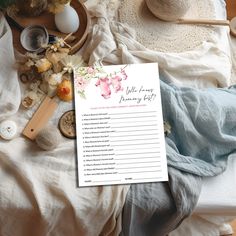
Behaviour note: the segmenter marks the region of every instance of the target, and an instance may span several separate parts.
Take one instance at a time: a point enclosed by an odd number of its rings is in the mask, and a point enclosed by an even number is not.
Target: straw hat
[[[184,18],[192,18],[196,19],[200,18],[215,19],[215,8],[213,0],[145,0],[122,0],[119,10],[119,19],[122,23],[126,23],[136,31],[136,40],[149,49],[164,52],[180,52],[192,50],[198,46],[204,41],[210,40],[213,32],[214,32],[214,28],[210,26],[207,26],[179,24],[172,22],[164,21],[159,18],[166,20],[174,20],[179,17]],[[160,8],[162,1],[164,5],[162,9]],[[167,1],[170,5],[166,6]],[[175,4],[179,2],[179,6]]]

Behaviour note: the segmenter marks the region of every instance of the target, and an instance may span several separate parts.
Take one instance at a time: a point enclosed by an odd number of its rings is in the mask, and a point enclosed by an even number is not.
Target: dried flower
[[[39,97],[36,92],[32,91],[31,91],[27,93],[23,99],[22,104],[25,108],[30,108],[36,104],[39,100]]]
[[[63,68],[64,72],[72,73],[73,71],[77,71],[80,67],[84,66],[84,63],[81,56],[75,55],[67,55],[66,57],[61,60],[61,64],[62,63],[64,67]]]
[[[62,79],[62,74],[60,73],[55,74],[57,73],[53,74],[47,79],[48,84],[54,86],[59,85],[57,84],[61,83]]]
[[[12,5],[15,1],[16,0],[1,0],[0,3],[0,9],[4,9]]]
[[[39,98],[42,94],[46,94],[51,97],[57,95],[61,100],[66,101],[71,101],[72,97],[72,88],[71,73],[79,68],[85,64],[80,56],[76,55],[68,55],[70,51],[70,46],[65,41],[70,34],[64,38],[59,38],[52,44],[45,45],[45,51],[43,54],[29,53],[25,54],[21,63],[18,63],[22,66],[18,68],[26,67],[27,79],[25,83],[29,83],[28,87],[32,93],[27,93],[27,95],[23,98],[22,105],[27,108],[30,108],[35,105],[37,100],[40,100],[36,97],[36,94]],[[87,81],[80,80],[81,90],[85,88]]]
[[[34,60],[29,59],[28,60],[25,64],[27,67],[30,67],[35,65],[36,64],[32,61]]]
[[[36,66],[39,73],[45,72],[46,71],[50,69],[52,65],[52,64],[48,59],[44,58],[43,58],[39,60],[35,63],[35,67]]]
[[[69,3],[71,1],[69,0],[48,0],[48,11],[54,14],[58,13],[62,11],[63,11],[65,4]]]

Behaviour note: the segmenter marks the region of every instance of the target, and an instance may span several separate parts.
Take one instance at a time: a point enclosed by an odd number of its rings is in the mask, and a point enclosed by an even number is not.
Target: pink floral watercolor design
[[[91,79],[97,78],[96,75],[100,70],[100,68],[92,67],[80,67],[76,72],[74,82],[75,88],[82,98],[86,98],[85,93],[86,88],[89,83]]]
[[[83,77],[78,76],[75,80],[75,85],[79,92],[83,92],[87,86],[89,82],[88,80],[87,80]]]
[[[121,73],[123,77],[123,78],[125,81],[128,77],[124,69],[124,67],[121,71]]]
[[[108,74],[104,70],[103,66],[97,67],[80,67],[76,72],[74,82],[75,88],[82,98],[86,98],[85,93],[86,88],[90,82],[92,80],[96,79],[95,86],[99,87],[100,89],[101,96],[105,99],[107,99],[111,97],[112,91],[116,93],[120,91],[123,91],[122,82],[122,81],[127,79],[128,77],[125,68],[128,66],[126,65],[118,71],[114,71],[114,73]]]
[[[92,74],[97,70],[93,67],[89,67],[88,66],[87,71],[88,74]]]
[[[98,86],[100,86],[101,92],[101,94],[105,99],[110,98],[111,92],[110,86],[110,82],[109,78],[105,77],[106,78],[99,78],[96,83],[95,85]]]
[[[113,88],[116,93],[119,91],[123,91],[123,88],[121,82],[122,81],[122,77],[118,76],[114,76],[116,77],[111,78],[111,83]]]
[[[101,93],[101,97],[102,95],[105,99],[110,98],[111,94],[111,88],[109,87],[112,87],[115,93],[120,92],[118,91],[123,91],[122,82],[122,81],[127,79],[128,77],[125,69],[125,68],[127,65],[119,71],[106,76],[107,77],[99,78],[98,79],[95,85],[97,86],[100,85]]]

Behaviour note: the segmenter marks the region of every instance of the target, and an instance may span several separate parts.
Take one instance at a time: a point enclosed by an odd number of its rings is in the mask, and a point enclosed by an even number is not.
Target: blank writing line
[[[133,180],[138,180],[151,179],[161,179],[161,177],[154,177],[152,178],[133,178]]]
[[[143,130],[130,130],[120,131],[116,131],[116,133],[125,132],[134,132],[147,131],[153,131],[153,129],[143,129],[145,130],[141,129]]]
[[[122,181],[120,179],[118,180],[107,180],[95,181],[91,181],[94,182],[111,182]]]
[[[111,120],[122,119],[137,119],[144,118],[157,117],[156,115],[152,115],[150,116],[142,116],[128,117],[123,117],[111,118]]]
[[[157,111],[146,111],[142,112],[135,112],[121,113],[112,113],[107,115],[118,115],[131,114],[135,114],[148,113],[157,113]]]
[[[117,165],[124,165],[129,164],[127,165],[132,164],[142,164],[149,163],[147,164],[152,163],[158,163],[161,161],[147,161],[145,162],[135,162],[121,163],[117,163]]]
[[[140,145],[144,145],[157,144],[161,144],[158,142],[154,143],[147,143],[133,144],[127,144],[117,145],[113,145],[110,147],[123,146],[129,146]]]
[[[128,169],[132,168],[133,169],[146,168],[152,168],[161,167],[159,166],[144,166],[140,167],[126,167],[122,168],[124,167],[118,168],[115,169]],[[158,170],[159,170],[159,169],[158,168]]]
[[[160,158],[156,156],[154,157],[143,157],[129,158],[116,158],[113,160],[125,160],[138,159],[148,159],[153,158],[157,159]],[[155,162],[159,162],[161,161],[157,161]]]
[[[150,149],[148,150],[155,149],[159,149],[158,145],[157,147],[140,147],[134,148],[122,149],[124,148],[120,149],[116,149],[114,150],[115,152],[120,151],[129,151],[141,149],[143,150],[144,149]],[[155,152],[158,153],[160,152]]]
[[[161,152],[158,151],[156,152],[147,152],[133,153],[126,153],[120,154],[116,154],[116,156],[125,155],[131,155],[144,154],[157,154]]]
[[[128,123],[132,123],[145,122],[157,122],[157,120],[142,120],[138,121],[130,121],[116,122],[106,122],[110,124],[115,124]]]
[[[148,136],[157,135],[160,133],[155,133],[151,134],[141,134],[127,135],[123,134],[125,135],[110,136],[108,137],[112,138],[123,137],[129,137],[136,136],[134,137],[141,136]]]
[[[157,126],[157,124],[152,124],[150,125],[142,125],[128,126],[124,126],[112,127],[112,126],[109,128],[124,128],[137,127],[142,127],[153,126]]]
[[[146,171],[132,172],[120,172],[117,174],[125,174],[138,173],[151,172],[161,172],[161,170],[157,170],[153,171]]]
[[[109,142],[116,142],[129,141],[136,141],[147,140],[147,137],[146,139],[136,139],[122,140],[112,140]],[[159,138],[149,138],[148,140],[159,140]]]

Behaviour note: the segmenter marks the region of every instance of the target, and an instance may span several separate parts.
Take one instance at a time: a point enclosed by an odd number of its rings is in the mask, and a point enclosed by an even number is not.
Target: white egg
[[[79,26],[79,17],[75,9],[68,4],[66,5],[65,5],[64,9],[62,12],[55,14],[55,22],[56,26],[60,32],[65,33],[67,34],[76,32],[78,30]]]

